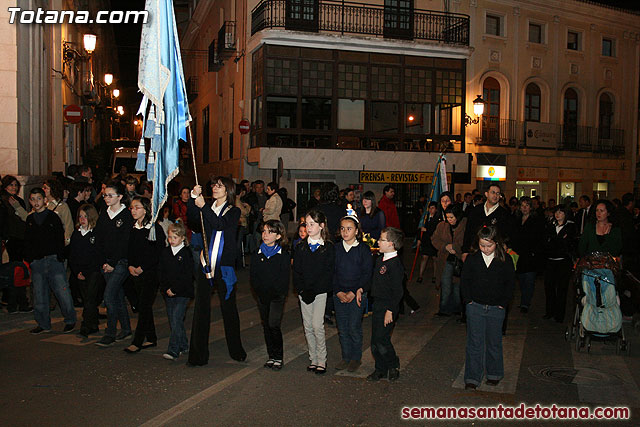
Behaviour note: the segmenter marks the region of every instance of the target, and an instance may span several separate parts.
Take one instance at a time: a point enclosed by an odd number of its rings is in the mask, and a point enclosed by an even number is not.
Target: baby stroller
[[[608,342],[615,341],[615,351],[617,355],[622,351],[630,352],[629,344],[625,338],[622,326],[622,313],[620,307],[620,301],[615,286],[620,274],[620,262],[608,254],[595,252],[579,260],[575,270],[576,292],[576,305],[572,325],[567,329],[565,336],[568,341],[575,338],[575,348],[578,353],[583,346],[590,352],[592,339]]]

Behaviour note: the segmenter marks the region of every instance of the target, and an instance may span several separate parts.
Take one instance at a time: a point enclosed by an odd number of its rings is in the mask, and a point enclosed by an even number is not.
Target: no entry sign
[[[250,124],[249,120],[245,119],[241,119],[239,123],[239,130],[241,134],[247,134],[250,130]]]
[[[64,118],[67,122],[75,124],[79,123],[82,119],[82,110],[80,106],[76,105],[69,105],[64,108],[63,112]]]

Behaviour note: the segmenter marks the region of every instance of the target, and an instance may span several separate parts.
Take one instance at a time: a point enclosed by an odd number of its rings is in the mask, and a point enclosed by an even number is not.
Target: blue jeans
[[[129,315],[124,298],[125,296],[123,285],[129,274],[128,272],[127,259],[119,260],[111,273],[103,273],[106,285],[104,295],[104,301],[107,308],[107,327],[104,335],[116,338],[117,326],[119,320],[122,332],[130,334],[131,330]]]
[[[536,272],[530,272],[518,274],[518,279],[520,284],[521,292],[521,307],[529,308],[531,304],[532,299],[535,286]]]
[[[66,325],[72,325],[76,323],[76,315],[67,279],[66,271],[63,263],[58,261],[56,255],[48,255],[41,259],[35,260],[30,264],[32,277],[34,304],[34,316],[37,323],[41,328],[47,330],[51,329],[50,308],[50,291],[53,291],[60,305],[61,311]]]
[[[441,313],[450,314],[461,311],[461,305],[460,286],[459,281],[454,281],[454,277],[453,275],[454,269],[453,265],[445,261],[443,272],[441,278],[441,292],[439,310]]]
[[[362,318],[367,304],[367,300],[364,294],[359,307],[355,298],[349,303],[342,303],[337,296],[333,296],[335,313],[340,342],[342,353],[342,359],[346,361],[360,361],[362,357],[363,334],[362,325]]]
[[[177,355],[189,349],[186,331],[184,325],[184,320],[188,303],[190,299],[186,297],[171,297],[165,296],[168,320],[169,320],[171,331],[167,353]]]
[[[479,385],[482,381],[483,374],[486,368],[486,378],[492,380],[501,380],[504,376],[502,341],[502,326],[505,315],[505,309],[494,306],[483,305],[473,302],[466,305],[467,325],[466,360],[464,379],[465,383]]]

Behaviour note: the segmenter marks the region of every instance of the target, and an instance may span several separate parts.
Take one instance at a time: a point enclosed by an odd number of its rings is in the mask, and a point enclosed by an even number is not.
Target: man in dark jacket
[[[511,216],[507,210],[498,204],[501,193],[501,187],[497,184],[491,184],[485,193],[486,203],[476,206],[469,212],[462,250],[464,259],[465,255],[469,253],[471,246],[479,229],[486,225],[493,225],[497,227],[503,240],[509,245],[508,240],[513,236],[512,227],[512,220]]]

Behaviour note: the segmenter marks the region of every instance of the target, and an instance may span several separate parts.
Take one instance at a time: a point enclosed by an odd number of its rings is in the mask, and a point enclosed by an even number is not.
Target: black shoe
[[[315,372],[316,368],[317,370],[317,365],[311,364],[309,365],[308,365],[306,369],[307,369],[307,371],[311,372]]]
[[[492,386],[497,386],[499,384],[500,380],[495,380],[487,379],[486,382],[487,385]]]
[[[320,375],[321,375],[325,374],[327,370],[326,367],[321,366],[317,366],[315,370],[315,374]],[[274,366],[275,368],[275,365]]]
[[[7,308],[7,313],[10,314],[18,314],[19,312],[17,308]]]
[[[141,351],[143,349],[140,347],[138,347],[134,345],[130,345],[130,346],[123,349],[126,353],[133,354]]]
[[[33,312],[33,307],[27,306],[28,307],[23,307],[18,309],[19,312],[22,313],[29,313]]]
[[[274,362],[272,368],[273,370],[278,371],[282,369],[283,365],[283,361],[281,360],[274,360]]]
[[[267,368],[272,368],[274,366],[275,360],[273,359],[268,359],[264,364],[263,366]]]
[[[465,386],[465,390],[475,390],[477,387],[477,385],[470,383],[466,383]]]
[[[44,329],[39,326],[38,326],[30,331],[30,333],[34,335],[40,334],[43,333],[47,333],[51,331],[50,329]]]
[[[246,352],[245,354],[237,357],[235,356],[231,356],[232,359],[239,362],[243,362],[246,361],[247,356]]]
[[[107,347],[112,346],[115,342],[116,341],[114,337],[104,335],[99,341],[95,343],[98,346],[103,347]]]
[[[69,333],[73,331],[75,329],[76,323],[72,323],[74,324],[67,324],[64,326],[63,333]]]
[[[399,369],[397,368],[393,368],[389,370],[389,374],[388,377],[389,381],[394,381],[398,379],[399,377]]]
[[[115,338],[115,342],[119,342],[131,337],[132,335],[131,331],[121,331]]]
[[[143,349],[145,349],[155,347],[157,346],[157,342],[146,342],[142,344],[140,348]]]
[[[366,377],[367,381],[372,381],[370,382],[378,381],[381,379],[385,378],[387,375],[387,373],[379,371],[375,370],[377,371],[372,372],[369,376]]]

